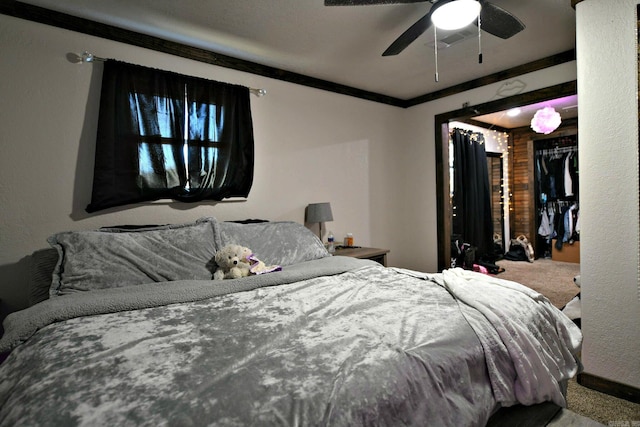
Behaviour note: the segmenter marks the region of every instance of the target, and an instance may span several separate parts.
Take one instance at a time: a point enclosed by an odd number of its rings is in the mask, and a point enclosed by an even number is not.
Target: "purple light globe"
[[[553,107],[545,107],[545,108],[538,110],[531,121],[531,127],[535,132],[539,133],[548,134],[552,132],[558,128],[561,123],[561,117],[559,113],[557,113]]]

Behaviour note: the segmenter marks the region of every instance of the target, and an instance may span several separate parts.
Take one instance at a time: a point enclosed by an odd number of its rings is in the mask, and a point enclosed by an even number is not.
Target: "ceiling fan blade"
[[[428,13],[410,27],[402,34],[383,52],[382,56],[389,56],[396,55],[400,53],[421,35],[431,26],[431,12],[432,8]]]
[[[481,21],[481,29],[493,35],[503,39],[507,39],[524,30],[525,26],[520,20],[509,12],[500,7],[488,2],[482,2],[482,7],[480,15]]]
[[[392,4],[418,3],[424,2],[429,0],[325,0],[324,3],[325,6],[354,6],[369,5]]]

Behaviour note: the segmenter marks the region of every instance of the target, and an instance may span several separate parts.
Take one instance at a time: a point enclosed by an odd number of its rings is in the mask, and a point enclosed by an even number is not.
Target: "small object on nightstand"
[[[347,233],[344,239],[344,246],[348,247],[352,247],[354,246],[354,242],[353,235],[352,233]]]
[[[335,253],[336,247],[335,249],[334,236],[330,230],[328,237],[328,245],[327,249],[329,253]]]

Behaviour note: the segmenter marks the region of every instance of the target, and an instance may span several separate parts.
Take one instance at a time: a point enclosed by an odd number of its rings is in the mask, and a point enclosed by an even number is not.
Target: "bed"
[[[33,305],[6,317],[0,349],[7,357],[0,366],[0,426],[146,425],[195,426],[398,426],[483,426],[499,408],[548,402],[565,407],[565,383],[579,371],[580,330],[543,296],[519,284],[456,268],[433,274],[382,266],[373,261],[330,255],[317,237],[295,222],[233,223],[204,218],[188,224],[62,232],[48,238],[52,248],[34,253]],[[249,247],[265,263],[282,266],[281,271],[229,280],[211,280],[216,250],[231,242]]]

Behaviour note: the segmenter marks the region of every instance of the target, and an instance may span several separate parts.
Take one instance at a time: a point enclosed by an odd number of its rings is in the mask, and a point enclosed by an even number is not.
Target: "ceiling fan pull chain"
[[[481,19],[480,15],[482,14],[478,14],[478,26],[477,24],[478,30],[478,36],[479,56],[479,64],[482,64],[483,62],[482,50],[481,39]]]
[[[437,35],[437,28],[434,24],[434,41],[435,39],[434,45],[435,65],[435,82],[439,82],[438,67],[438,56]]]

